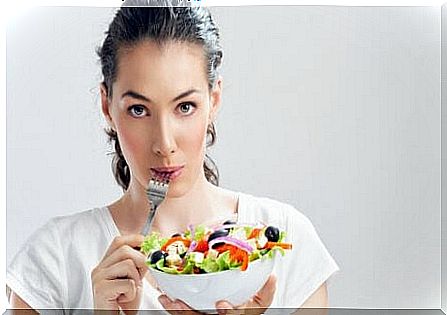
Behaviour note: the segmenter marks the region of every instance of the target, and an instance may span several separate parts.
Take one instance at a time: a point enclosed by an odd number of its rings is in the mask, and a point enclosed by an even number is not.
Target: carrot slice
[[[271,242],[267,242],[265,246],[262,248],[267,249],[271,249],[275,246],[278,246],[284,249],[292,249],[292,244],[286,243]]]
[[[242,259],[243,259],[242,262],[241,270],[244,271],[248,268],[248,264],[249,260],[248,253],[244,251],[243,250]]]
[[[258,236],[262,229],[258,228],[254,228],[250,234],[247,239],[249,239],[258,237]]]
[[[238,248],[232,245],[227,244],[223,244],[223,245],[216,246],[214,249],[219,252],[219,254],[224,252],[228,250],[230,250],[230,254],[231,253],[238,249]]]

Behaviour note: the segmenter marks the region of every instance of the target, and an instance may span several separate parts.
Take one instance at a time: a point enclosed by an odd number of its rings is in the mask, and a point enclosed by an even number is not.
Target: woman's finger
[[[160,303],[171,315],[181,314],[184,315],[184,314],[189,315],[195,315],[200,314],[202,313],[193,310],[186,304],[183,302],[179,300],[175,300],[175,301],[171,300],[166,294],[161,294],[158,299]]]
[[[116,250],[124,245],[128,245],[133,248],[134,247],[140,246],[143,242],[144,240],[144,236],[140,234],[131,234],[127,235],[124,235],[116,236],[111,243],[104,256],[105,259],[107,257]]]
[[[276,283],[277,279],[275,275],[271,274],[268,279],[264,285],[252,298],[245,306],[246,307],[252,307],[254,308],[259,307],[268,308],[271,304],[273,300],[276,289]]]
[[[219,315],[228,314],[229,314],[237,308],[227,301],[218,301],[215,306],[217,311]]]
[[[117,309],[117,303],[125,301],[131,301],[135,299],[137,291],[137,286],[133,279],[116,279],[114,280],[107,280],[103,281],[96,286],[94,291],[95,296],[100,297],[100,300],[107,301],[108,305],[95,305],[96,308]]]
[[[142,285],[142,279],[139,272],[136,267],[132,259],[127,259],[119,262],[103,270],[102,278],[103,277],[108,280],[120,279],[124,279],[129,278],[134,280],[137,285]]]
[[[115,264],[120,261],[128,259],[132,259],[137,269],[141,270],[143,271],[147,269],[146,260],[147,259],[145,255],[126,244],[117,249],[108,256],[104,258],[100,264],[102,268],[106,268],[111,266]]]
[[[276,276],[273,274],[271,274],[262,288],[248,301],[240,305],[235,306],[225,300],[216,302],[216,309],[220,315],[225,314],[238,314],[236,310],[247,309],[251,309],[250,314],[262,314],[271,304],[273,300],[274,294],[276,290]]]
[[[134,281],[130,281],[134,279],[130,279],[129,283],[128,284],[128,291],[123,293],[118,297],[117,302],[121,306],[126,303],[132,302],[136,298],[138,291],[142,289],[142,285],[136,285]],[[118,281],[124,280],[126,279],[121,279],[119,280],[115,280]]]

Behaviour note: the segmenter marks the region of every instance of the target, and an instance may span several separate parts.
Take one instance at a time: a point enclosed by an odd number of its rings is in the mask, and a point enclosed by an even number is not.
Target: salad
[[[213,228],[199,225],[194,228],[191,224],[183,234],[177,233],[168,238],[164,238],[156,231],[147,236],[141,246],[141,251],[148,256],[146,263],[149,267],[171,274],[198,274],[218,272],[231,269],[239,269],[245,271],[251,262],[261,259],[272,259],[276,251],[284,255],[286,250],[292,249],[292,245],[284,242],[287,233],[273,226],[259,225],[238,225],[231,221],[227,221],[222,224]]]

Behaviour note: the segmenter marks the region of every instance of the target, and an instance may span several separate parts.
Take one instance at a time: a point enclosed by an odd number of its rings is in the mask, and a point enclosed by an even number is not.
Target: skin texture
[[[147,271],[143,255],[132,247],[140,245],[144,237],[139,234],[146,221],[149,205],[145,192],[153,167],[170,166],[183,166],[182,174],[170,184],[167,197],[157,210],[151,228],[166,237],[177,231],[186,230],[186,225],[219,220],[233,216],[237,210],[237,198],[234,193],[214,186],[206,180],[202,166],[205,152],[206,128],[215,119],[221,103],[222,79],[219,77],[211,91],[208,86],[202,47],[188,43],[170,42],[161,47],[150,41],[144,41],[135,46],[120,50],[117,77],[113,84],[110,98],[105,87],[101,86],[101,107],[107,124],[117,132],[121,147],[131,173],[131,181],[128,189],[121,198],[108,206],[121,235],[115,238],[101,260],[91,273],[91,278],[95,309],[109,309],[113,314],[119,309],[138,309],[142,296],[141,283],[144,277],[155,286]],[[257,308],[255,315],[270,306],[276,289],[276,277],[272,275],[261,290],[246,303],[235,306],[220,300],[215,306],[226,313],[242,308]],[[326,285],[322,285],[303,306],[314,307],[327,305]],[[175,315],[175,309],[190,310],[191,314],[197,314],[181,301],[171,301],[163,294],[158,301]],[[12,308],[30,308],[21,298],[12,292],[11,302]],[[196,92],[184,94],[192,89]],[[125,314],[135,314],[133,310]]]

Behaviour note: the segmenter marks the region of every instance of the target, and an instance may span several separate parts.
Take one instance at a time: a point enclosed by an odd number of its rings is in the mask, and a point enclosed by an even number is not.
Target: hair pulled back
[[[182,1],[171,1],[131,0],[125,2],[121,8],[117,11],[105,34],[106,36],[101,47],[98,48],[97,53],[100,59],[103,77],[103,84],[107,92],[107,97],[111,98],[113,93],[112,88],[113,83],[116,79],[119,50],[125,48],[133,47],[143,41],[151,40],[160,45],[173,41],[199,44],[203,49],[208,80],[208,86],[210,90],[214,87],[218,74],[218,69],[221,64],[223,53],[220,43],[219,30],[207,8],[198,6],[178,6]],[[128,189],[130,181],[130,170],[122,152],[116,131],[110,128],[105,129],[108,139],[114,148],[112,163],[112,168],[115,179],[124,191]],[[203,166],[206,179],[217,187],[219,183],[219,173],[216,165],[206,153]],[[215,127],[212,122],[207,129],[206,148],[212,146],[216,140],[216,132]]]

